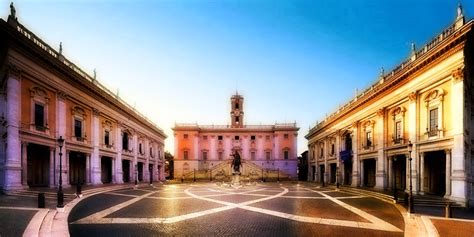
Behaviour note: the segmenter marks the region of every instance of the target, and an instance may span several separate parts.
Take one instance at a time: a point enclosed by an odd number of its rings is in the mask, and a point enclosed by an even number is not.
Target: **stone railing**
[[[151,124],[159,130],[163,131],[162,129],[144,115],[138,111],[124,100],[120,98],[118,94],[114,93],[105,86],[96,80],[96,78],[92,77],[87,73],[78,67],[73,63],[67,59],[59,52],[58,52],[21,24],[16,21],[10,24],[17,28],[15,29],[20,33],[47,53],[53,57],[56,58],[83,78],[91,82],[96,86],[102,91],[115,98],[120,104],[134,112],[137,116]]]
[[[424,55],[432,49],[441,44],[445,40],[454,34],[454,33],[460,29],[456,27],[456,22],[447,28],[435,37],[419,50],[410,55],[409,58],[405,60],[388,73],[382,75],[377,79],[375,83],[368,87],[367,89],[360,93],[358,93],[341,106],[340,106],[328,116],[325,116],[325,118],[319,122],[317,122],[315,126],[309,129],[308,134],[313,133],[333,119],[344,113],[358,103],[358,101],[364,97],[373,95],[386,85],[400,76],[399,74],[403,73],[404,69],[411,67],[418,58]]]

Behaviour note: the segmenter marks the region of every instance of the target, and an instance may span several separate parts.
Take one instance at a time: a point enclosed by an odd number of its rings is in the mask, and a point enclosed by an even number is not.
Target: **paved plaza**
[[[80,202],[71,210],[68,220],[70,236],[149,236],[168,235],[193,236],[197,235],[214,236],[359,236],[403,236],[405,227],[403,217],[394,205],[371,197],[351,194],[310,184],[289,183],[260,183],[238,187],[233,187],[211,183],[202,183],[167,185],[156,187],[144,187],[136,189],[126,189],[106,192],[92,196]]]

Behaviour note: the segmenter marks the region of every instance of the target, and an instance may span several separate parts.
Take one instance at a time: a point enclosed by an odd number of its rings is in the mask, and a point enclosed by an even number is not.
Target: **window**
[[[235,109],[239,109],[239,103],[235,103]]]
[[[202,154],[202,158],[203,160],[207,160],[207,151],[203,151]]]
[[[123,150],[127,150],[128,152],[129,148],[129,134],[127,133],[123,133],[122,140],[122,148]]]
[[[207,140],[208,137],[205,135],[203,136],[203,140]]]
[[[255,160],[255,155],[256,155],[254,151],[252,151],[251,154],[251,160]]]
[[[109,141],[110,139],[109,138],[110,136],[109,131],[105,131],[104,136],[104,141],[105,145],[110,145]]]
[[[289,156],[289,152],[290,151],[286,150],[284,152],[284,159],[287,160],[288,160]]]
[[[35,115],[34,119],[35,121],[35,125],[38,131],[39,130],[44,130],[45,125],[44,122],[44,106],[39,104],[35,104]]]
[[[239,122],[239,117],[235,117],[235,121],[238,122]]]
[[[270,140],[270,136],[268,135],[267,134],[265,138],[268,142]]]
[[[240,140],[240,137],[239,136],[235,136],[234,139],[236,140]]]
[[[367,131],[366,134],[366,146],[368,147],[372,146],[372,135],[371,137],[372,132],[371,131]]]
[[[320,157],[323,157],[324,153],[324,149],[322,145],[321,144],[320,151]]]
[[[335,151],[335,145],[333,142],[331,145],[331,154],[334,155]]]
[[[182,156],[184,156],[184,160],[188,160],[188,151],[184,151],[184,155]]]
[[[284,139],[288,139],[289,138],[289,134],[284,134]]]
[[[438,108],[435,108],[430,110],[429,119],[429,136],[436,136],[438,133]]]
[[[153,150],[151,146],[149,149],[149,153],[152,158],[153,156]]]
[[[223,153],[224,152],[220,151],[218,153],[218,159],[221,160],[223,159]]]
[[[183,138],[184,136],[184,139],[188,139],[188,134],[184,134]]]
[[[251,139],[252,141],[256,140],[256,136],[255,135],[251,135]]]
[[[271,158],[271,152],[267,151],[266,154],[266,160],[270,160]]]
[[[142,145],[143,144],[139,143],[139,153],[142,154],[143,154]]]
[[[74,119],[74,136],[77,138],[82,138],[82,121],[77,119]]]
[[[396,144],[400,143],[402,138],[401,134],[402,130],[401,132],[402,127],[401,125],[401,121],[397,121],[395,124],[395,142]]]
[[[218,135],[218,140],[221,141],[223,140],[223,136],[221,134],[219,137]]]

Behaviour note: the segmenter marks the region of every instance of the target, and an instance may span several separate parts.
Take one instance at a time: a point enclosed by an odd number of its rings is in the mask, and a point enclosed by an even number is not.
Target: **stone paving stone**
[[[341,192],[336,191],[333,191],[329,192],[325,192],[324,194],[328,195],[332,197],[348,197],[357,196],[357,195]]]
[[[433,224],[436,228],[440,236],[441,237],[470,237],[474,236],[474,222],[459,221],[451,220],[434,219],[430,219]]]
[[[297,192],[289,192],[282,196],[291,196],[308,197],[323,197],[323,196],[317,193],[308,191],[301,191]]]
[[[145,218],[168,217],[172,217],[181,215],[205,210],[220,207],[224,206],[223,205],[195,199],[173,200],[143,199],[139,201],[108,215],[104,218]]]
[[[129,200],[134,197],[129,197],[107,194],[99,194],[90,197],[78,203],[71,211],[71,213],[68,218],[68,222],[72,222],[100,211],[116,205]]]
[[[334,219],[355,221],[364,222],[368,222],[367,220],[356,214],[344,208],[329,200],[299,199],[277,198],[265,202],[261,202],[250,205],[251,206],[263,208],[296,215],[325,218]]]
[[[211,197],[206,197],[210,199],[224,201],[234,203],[241,203],[254,200],[260,199],[266,197],[258,196],[253,196],[242,194],[240,195],[230,195]]]
[[[147,224],[125,225],[119,224],[111,225],[107,224],[97,225],[70,225],[70,232],[72,237],[79,236],[97,237],[112,236],[139,236],[143,237],[152,236],[254,236],[268,236],[270,237],[281,236],[361,236],[366,237],[370,236],[381,237],[402,237],[404,233],[398,232],[377,231],[373,230],[314,224],[298,222],[239,209],[233,209],[231,210],[172,224]]]
[[[403,230],[404,228],[404,222],[402,216],[395,206],[389,203],[379,200],[375,198],[367,197],[369,198],[357,199],[341,199],[339,200],[364,211],[385,221],[390,223],[395,226]]]
[[[176,197],[191,197],[184,192],[159,192],[154,194],[153,194],[148,197],[169,197],[167,198]]]
[[[307,223],[243,209],[236,208],[228,210],[209,214],[168,224],[146,224],[142,223],[128,224],[69,224],[71,236],[220,236],[357,236],[403,236],[403,232],[391,232],[350,227]],[[108,215],[104,218],[131,218],[130,223],[134,222],[134,218],[149,218],[178,216],[225,206],[208,201],[196,199],[185,199],[169,200],[145,198]],[[356,221],[368,223],[364,218],[327,199],[305,199],[277,197],[250,205],[259,208],[303,216],[327,218],[341,220]],[[403,218],[393,205],[371,198],[363,198],[362,202],[357,199],[339,199],[342,201],[387,221],[404,230]],[[162,193],[161,195],[181,195],[185,189],[190,188],[191,192],[198,196],[203,196],[210,188],[227,192],[236,192],[240,193],[264,188],[272,190],[252,192],[250,194],[258,193],[273,196],[283,191],[279,184],[272,183],[263,185],[242,187],[241,189],[221,188],[212,183],[195,185],[190,185],[189,183],[172,187],[179,192]],[[252,200],[266,197],[251,196],[243,194],[235,194],[211,198],[233,203],[247,202],[247,196]],[[298,187],[283,185],[291,190],[287,195],[293,196],[302,195],[322,196],[317,193],[311,192],[302,192],[308,186]],[[91,203],[87,199],[77,205],[84,203],[91,206],[108,204],[108,199]],[[333,191],[328,188],[321,189],[314,187],[315,191]],[[71,211],[71,216],[77,216],[77,209]],[[161,192],[154,194],[159,196]]]
[[[38,211],[32,210],[22,210],[4,209],[0,209],[0,236],[10,237],[10,236],[14,237],[15,236],[21,236],[28,225],[29,222],[36,213]]]
[[[259,191],[249,193],[251,194],[256,194],[265,195],[272,196],[277,194],[283,191],[284,190],[276,191],[268,191],[264,190],[266,191]]]
[[[119,193],[123,194],[139,196],[149,193],[148,191],[140,190],[129,189],[127,190],[118,190],[113,192],[115,193]]]

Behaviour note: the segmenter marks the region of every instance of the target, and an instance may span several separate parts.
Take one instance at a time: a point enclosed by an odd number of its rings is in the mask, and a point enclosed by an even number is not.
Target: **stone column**
[[[92,124],[92,140],[93,148],[92,153],[90,157],[90,163],[91,167],[90,171],[92,172],[90,182],[95,185],[98,184],[102,184],[101,177],[101,162],[100,158],[99,151],[100,144],[103,144],[102,140],[100,136],[100,129],[99,112],[97,109],[93,109]]]
[[[388,161],[388,187],[389,189],[393,189],[393,181],[394,177],[393,166],[393,158],[391,157],[387,157]]]
[[[453,146],[450,153],[451,165],[451,180],[450,184],[451,190],[451,198],[463,202],[467,202],[466,198],[469,197],[468,186],[471,185],[468,180],[471,178],[467,176],[466,168],[466,164],[469,160],[469,145],[466,148],[465,141],[470,141],[470,138],[466,134],[465,130],[466,130],[465,124],[469,124],[466,120],[470,119],[466,116],[469,115],[468,111],[464,107],[469,98],[465,99],[466,94],[464,86],[464,69],[458,68],[452,72],[452,76],[451,107],[451,111],[457,111],[443,117],[451,116],[451,122],[453,138]]]
[[[363,162],[365,161],[361,160],[360,163],[360,187],[363,187],[364,185],[365,180],[364,179],[364,171],[365,173]]]
[[[278,134],[274,134],[274,145],[273,149],[274,153],[273,160],[275,160],[279,159],[280,147],[280,135]]]
[[[210,144],[209,159],[212,160],[218,160],[217,154],[216,143],[216,136],[214,135],[208,135],[208,139],[210,139]]]
[[[358,187],[360,184],[360,178],[359,169],[360,163],[358,155],[359,147],[359,139],[358,126],[358,122],[354,122],[352,126],[352,141],[353,159],[352,163],[353,165],[352,178],[352,182],[351,186],[354,187]]]
[[[425,185],[424,180],[425,175],[424,173],[425,167],[424,156],[424,152],[420,152],[419,154],[420,158],[420,189],[420,194],[424,194],[425,190],[424,189]]]
[[[133,163],[133,169],[130,170],[133,170],[131,177],[133,177],[132,181],[138,180],[138,137],[136,133],[133,135],[132,142],[133,156],[133,160],[132,165]]]
[[[115,141],[116,156],[114,161],[115,165],[114,170],[113,168],[113,173],[115,173],[115,183],[120,184],[124,183],[123,182],[122,160],[122,133],[121,124],[117,123],[115,138],[116,143]]]
[[[417,169],[419,160],[418,162],[417,156],[418,152],[418,141],[417,130],[419,130],[419,115],[417,114],[419,109],[418,98],[418,92],[412,92],[408,97],[409,101],[408,108],[407,112],[409,112],[407,116],[408,120],[403,119],[408,122],[408,137],[409,141],[413,144],[413,146],[411,154],[406,154],[412,156],[412,161],[411,166],[412,170],[407,170],[407,176],[406,189],[409,190],[410,179],[409,181],[410,172],[412,175],[412,190],[419,190],[418,184],[419,183],[415,181],[418,180],[419,173]],[[409,157],[407,157],[407,169],[409,169]]]
[[[149,143],[147,138],[145,138],[143,146],[144,146],[145,162],[143,172],[144,177],[143,177],[145,182],[149,182],[150,180],[150,172],[149,168],[150,160],[149,147]]]
[[[21,175],[21,144],[19,132],[20,127],[21,103],[21,93],[20,70],[15,67],[9,65],[6,86],[6,142],[9,146],[6,146],[6,154],[4,166],[5,183],[3,189],[8,192],[14,190],[22,189]]]
[[[86,183],[86,184],[90,184],[91,182],[91,156],[90,154],[86,154],[86,181],[85,179]]]
[[[383,108],[377,111],[377,121],[375,125],[376,127],[374,137],[374,141],[376,141],[376,148],[378,153],[376,161],[376,167],[375,173],[376,177],[375,188],[381,190],[387,187],[387,180],[385,168],[386,164],[385,163],[386,159],[385,154],[385,148],[386,140],[385,142],[386,132],[385,109]]]
[[[56,184],[55,177],[55,148],[53,147],[51,147],[49,148],[50,152],[50,157],[49,174],[49,187],[51,188],[55,187],[55,182]]]
[[[446,187],[445,198],[449,198],[449,197],[451,194],[451,151],[450,149],[446,149],[445,151],[446,163]]]
[[[22,170],[22,182],[21,182],[24,187],[26,187],[28,186],[27,181],[27,175],[28,171],[27,166],[27,149],[28,143],[26,142],[22,142],[22,154],[21,152],[22,158],[21,162]],[[50,183],[52,179],[53,180],[54,180],[51,175],[50,177]],[[50,162],[50,167],[55,163]]]
[[[68,178],[65,174],[66,169],[64,169],[67,159],[65,159],[68,153],[67,146],[68,140],[66,136],[66,106],[67,94],[61,91],[57,93],[56,119],[56,123],[57,137],[58,139],[61,135],[64,140],[65,140],[62,149],[62,155],[61,159],[62,165],[62,186],[69,185]],[[59,175],[60,169],[59,164],[60,166],[59,158],[60,160],[59,153],[59,147],[57,147],[56,152],[56,170],[55,174],[56,180],[56,184],[59,185]]]

